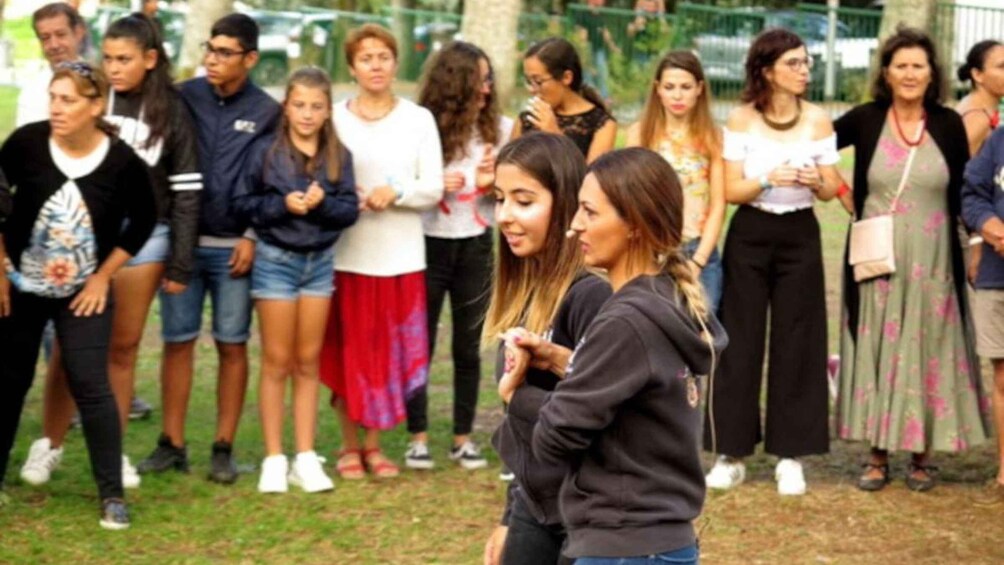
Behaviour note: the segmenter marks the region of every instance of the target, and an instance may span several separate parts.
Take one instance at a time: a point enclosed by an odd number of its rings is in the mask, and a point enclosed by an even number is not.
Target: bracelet
[[[702,264],[702,263],[697,260],[696,255],[695,257],[691,257],[690,260],[692,262],[696,265],[701,269],[703,270],[706,266],[706,262]]]
[[[840,198],[852,191],[850,187],[845,181],[839,187],[836,193],[836,198]]]
[[[768,175],[764,174],[759,177],[759,185],[761,190],[764,191],[770,190],[772,188],[772,184],[770,182]]]

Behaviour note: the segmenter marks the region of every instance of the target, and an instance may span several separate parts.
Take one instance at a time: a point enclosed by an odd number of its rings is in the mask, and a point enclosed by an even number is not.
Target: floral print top
[[[684,211],[683,239],[687,241],[700,237],[708,215],[710,192],[710,160],[707,154],[696,144],[689,139],[685,131],[673,132],[659,143],[658,152],[671,165],[678,175],[683,190],[684,202]]]

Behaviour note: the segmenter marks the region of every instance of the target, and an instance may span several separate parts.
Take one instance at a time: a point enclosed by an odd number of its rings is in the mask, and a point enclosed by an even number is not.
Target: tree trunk
[[[461,33],[464,40],[476,44],[488,54],[494,67],[495,82],[502,107],[506,107],[515,86],[519,56],[517,49],[517,27],[519,14],[521,10],[521,0],[480,0],[465,2]]]
[[[937,0],[887,0],[884,7],[879,36],[880,41],[892,34],[900,23],[923,30],[928,33],[934,32]]]
[[[212,24],[220,18],[234,11],[233,6],[233,0],[191,0],[188,5],[189,9],[186,19],[185,32],[181,52],[179,67],[176,72],[176,76],[181,79],[193,76],[195,69],[201,64],[202,56],[201,44],[209,39]]]

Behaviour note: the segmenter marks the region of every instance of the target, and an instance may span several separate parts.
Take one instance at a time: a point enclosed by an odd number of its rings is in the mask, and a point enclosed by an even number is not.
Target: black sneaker
[[[462,468],[469,470],[481,469],[487,467],[487,461],[480,451],[476,444],[471,441],[467,441],[460,445],[451,448],[449,456],[451,460],[458,462]]]
[[[141,420],[148,419],[153,411],[153,407],[148,403],[142,399],[134,396],[131,401],[129,412],[129,420]]]
[[[117,498],[110,498],[102,501],[102,507],[101,518],[99,523],[102,528],[110,530],[123,530],[129,528],[130,524],[130,520],[127,508],[124,500]]]
[[[137,471],[141,474],[156,472],[162,472],[173,469],[183,472],[189,472],[189,463],[187,457],[187,449],[185,446],[179,447],[174,446],[167,435],[161,434],[158,440],[158,444],[154,451],[145,459],[137,465]]]
[[[232,484],[237,481],[238,474],[238,470],[232,454],[232,444],[224,441],[218,441],[213,444],[212,448],[211,469],[208,477],[210,481],[225,484]]]

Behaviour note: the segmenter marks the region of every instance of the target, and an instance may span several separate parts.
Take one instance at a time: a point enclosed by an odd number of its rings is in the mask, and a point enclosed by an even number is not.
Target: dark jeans
[[[525,507],[519,495],[513,497],[512,510],[509,517],[508,530],[501,558],[501,565],[570,565],[573,561],[560,553],[566,541],[566,534],[562,525],[558,524],[548,526],[540,524]]]
[[[449,292],[452,318],[452,354],[454,366],[453,434],[466,435],[472,431],[478,397],[480,377],[480,340],[483,321],[488,301],[492,268],[492,232],[487,230],[482,236],[459,239],[449,239],[426,237],[426,276],[428,331],[431,364],[435,346],[439,319],[445,296]],[[407,401],[408,432],[413,433],[425,432],[428,428],[427,408],[428,404],[427,387],[423,386]]]
[[[32,383],[43,331],[47,321],[52,320],[62,353],[71,393],[78,408],[94,475],[101,498],[121,498],[123,494],[121,474],[122,438],[117,407],[108,382],[108,345],[111,331],[113,306],[110,299],[103,314],[77,318],[68,307],[73,298],[53,299],[20,292],[11,288],[11,316],[0,318],[0,437],[0,483],[6,470],[26,396]]]
[[[645,556],[620,558],[600,557],[588,557],[575,559],[575,565],[656,565],[660,564],[693,565],[699,565],[699,550],[697,545],[692,545],[683,548],[657,554]]]

